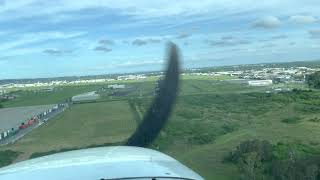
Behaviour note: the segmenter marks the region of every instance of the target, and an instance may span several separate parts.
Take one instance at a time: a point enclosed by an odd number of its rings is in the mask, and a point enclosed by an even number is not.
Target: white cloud
[[[43,15],[54,15],[50,19],[55,17],[60,20],[67,20],[72,18],[64,13],[69,12],[73,12],[88,9],[108,9],[104,12],[112,12],[112,10],[120,14],[142,19],[149,18],[155,18],[173,16],[190,16],[212,14],[211,18],[222,17],[228,15],[244,13],[248,12],[267,11],[277,12],[282,15],[287,14],[301,10],[308,10],[308,12],[317,12],[320,10],[315,6],[318,5],[318,0],[280,0],[269,0],[262,3],[260,1],[252,0],[240,0],[236,1],[232,0],[201,0],[201,2],[193,0],[178,0],[174,1],[170,0],[153,1],[145,0],[116,0],[118,1],[110,0],[85,0],[61,0],[57,1],[43,0],[13,0],[11,1],[6,1],[0,8],[0,19],[7,20],[14,18],[42,16]]]
[[[0,13],[2,16],[2,20],[10,18],[11,20],[14,16],[9,16],[10,12],[14,12],[16,17],[31,17],[43,15],[54,14],[62,14],[65,12],[79,11],[84,9],[88,9],[101,8],[117,10],[118,13],[125,15],[134,16],[142,18],[158,17],[178,15],[187,15],[202,14],[207,12],[215,5],[221,6],[224,3],[220,2],[215,2],[208,0],[204,0],[200,3],[193,1],[172,1],[168,0],[156,1],[152,2],[145,0],[138,0],[134,1],[128,0],[103,0],[105,1],[98,0],[82,1],[66,0],[56,1],[34,0],[17,0],[13,1],[6,1],[0,8]],[[59,19],[71,18],[68,16],[58,16]]]
[[[3,1],[1,4],[0,8],[0,12],[3,12],[10,11],[22,8],[35,2],[37,1],[33,0],[16,0],[14,1]]]
[[[315,30],[310,30],[309,33],[311,38],[317,39],[320,38],[320,29],[313,29]]]
[[[320,45],[311,45],[311,48],[316,49],[320,49]]]
[[[276,44],[272,43],[266,43],[268,44],[264,44],[260,47],[263,48],[271,48],[276,46]]]
[[[290,42],[289,45],[292,46],[296,45],[298,43],[294,42]]]
[[[106,39],[101,39],[98,43],[102,45],[114,45],[115,44],[114,40]]]
[[[308,24],[317,22],[317,20],[314,16],[302,15],[293,15],[295,16],[291,16],[289,19],[289,21],[299,24]]]
[[[42,52],[48,54],[48,55],[61,56],[59,55],[69,54],[73,52],[74,51],[69,50],[65,50],[53,48],[49,48],[51,49],[46,49]]]
[[[175,38],[179,39],[183,39],[188,38],[193,35],[189,33],[182,33],[180,34]]]
[[[147,44],[147,41],[145,40],[139,39],[137,39],[133,41],[132,44],[132,45],[137,46],[142,46]]]
[[[138,66],[149,65],[162,64],[165,62],[162,60],[145,60],[141,61],[129,61],[116,65],[116,67],[127,67]]]
[[[0,51],[1,53],[2,54],[9,57],[20,56],[24,56],[28,54],[41,53],[42,51],[42,49],[40,48],[20,48],[16,49],[12,49],[3,51]]]
[[[111,52],[112,50],[112,49],[105,46],[98,46],[93,49],[95,51],[106,52],[104,53],[108,52]]]
[[[87,68],[90,70],[104,70],[110,68],[119,68],[136,67],[150,65],[159,65],[164,64],[164,60],[156,59],[152,59],[150,60],[141,60],[137,61],[135,60],[131,60],[123,62],[119,62],[115,64],[115,63],[102,64],[96,65],[98,66]]]
[[[210,40],[206,39],[205,42],[206,43],[211,46],[222,47],[232,46],[243,45],[247,45],[252,43],[249,40],[241,39],[230,36],[222,36],[224,37],[220,37],[222,38],[218,40]]]
[[[272,36],[271,39],[275,40],[282,39],[287,39],[288,37],[289,36],[283,34],[281,35]]]
[[[6,50],[29,44],[43,42],[48,40],[63,39],[67,39],[74,38],[85,35],[87,33],[83,32],[69,32],[71,33],[57,32],[54,31],[50,32],[51,31],[47,32],[29,33],[26,34],[20,35],[13,40],[9,42],[3,42],[0,46],[0,51],[2,50]]]
[[[272,16],[267,16],[265,17],[264,17],[255,21],[252,25],[254,26],[252,27],[261,28],[270,29],[279,27],[282,24],[278,17]]]

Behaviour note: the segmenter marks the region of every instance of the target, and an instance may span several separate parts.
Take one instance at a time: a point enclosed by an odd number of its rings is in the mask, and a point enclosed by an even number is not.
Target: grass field
[[[46,92],[34,90],[23,90],[11,93],[18,97],[17,98],[11,101],[6,101],[1,104],[5,107],[12,107],[27,106],[38,105],[55,104],[59,103],[64,102],[69,98],[75,95],[76,95],[87,92],[93,91],[101,87],[103,87],[103,85],[84,85],[82,86],[67,86],[55,87],[53,91],[51,92]]]
[[[320,91],[299,91],[268,94],[264,92],[272,87],[252,87],[242,84],[232,83],[218,79],[210,79],[203,77],[199,79],[193,77],[184,77],[180,87],[181,91],[175,108],[168,123],[151,147],[171,155],[198,172],[206,179],[233,180],[239,177],[238,168],[233,164],[223,162],[225,156],[243,141],[251,139],[260,139],[267,140],[274,144],[278,142],[299,142],[320,149],[320,123],[318,119],[320,115]],[[67,148],[80,148],[90,146],[124,141],[135,129],[137,121],[147,109],[153,97],[155,81],[128,82],[127,85],[136,89],[122,97],[109,97],[107,90],[102,98],[104,102],[73,105],[65,112],[54,119],[46,125],[34,131],[13,145],[0,148],[0,151],[7,149],[23,153],[17,158],[20,160],[28,158],[32,153],[45,152]],[[72,95],[99,89],[102,85],[83,87],[71,87],[64,89],[67,93],[57,92],[46,100],[37,97],[33,103],[44,103],[57,101]],[[18,101],[8,102],[7,106],[12,106],[31,103],[33,95],[27,96]],[[289,84],[287,85],[275,85],[275,87],[307,89],[305,85]]]
[[[169,154],[196,170],[207,179],[236,179],[239,175],[238,170],[233,164],[223,163],[224,157],[241,142],[250,139],[259,139],[268,140],[273,143],[282,142],[297,142],[309,145],[320,149],[320,123],[309,121],[320,116],[320,96],[319,92],[284,93],[270,94],[255,92],[240,93],[236,92],[230,93],[186,95],[180,96],[174,112],[168,124],[152,147],[161,151]],[[142,109],[146,109],[149,103],[148,100],[136,100],[136,104]],[[300,119],[295,123],[284,123],[283,120],[289,118],[294,118]]]
[[[126,140],[128,137],[134,130],[136,126],[135,122],[128,104],[126,101],[117,101],[113,102],[104,102],[98,103],[78,104],[74,105],[63,113],[59,115],[41,127],[33,131],[25,137],[14,144],[0,148],[0,149],[10,149],[18,152],[22,152],[21,157],[22,159],[27,158],[33,153],[44,152],[69,148],[78,148],[103,144],[106,143],[111,143],[120,142]]]
[[[54,88],[52,92],[47,92],[39,90],[39,88],[32,88],[22,89],[12,92],[11,93],[17,97],[16,99],[0,103],[4,107],[19,107],[24,106],[43,105],[60,103],[65,101],[73,96],[84,93],[98,90],[102,88],[106,88],[110,84],[126,84],[126,86],[135,89],[126,95],[126,97],[109,97],[110,90],[101,95],[105,95],[103,100],[115,100],[128,99],[128,97],[135,97],[139,96],[144,97],[153,96],[154,88],[156,84],[157,78],[151,77],[145,80],[133,81],[132,80],[126,81],[118,81],[105,83],[86,85],[78,85],[58,86]],[[181,94],[202,93],[214,93],[229,91],[229,92],[236,91],[243,91],[252,90],[253,88],[243,86],[239,84],[237,85],[231,83],[227,83],[221,80],[227,80],[231,78],[231,77],[220,76],[216,77],[204,76],[195,76],[187,75],[182,77],[183,81],[182,80]]]

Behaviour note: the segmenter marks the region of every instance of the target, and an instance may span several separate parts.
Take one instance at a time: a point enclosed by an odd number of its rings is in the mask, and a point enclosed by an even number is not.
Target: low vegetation
[[[3,150],[5,151],[0,151],[0,167],[6,166],[9,165],[18,157],[19,153],[11,150]]]
[[[1,103],[5,107],[17,107],[22,106],[43,105],[61,103],[66,101],[72,97],[73,96],[84,93],[88,92],[93,91],[102,87],[104,86],[102,85],[84,85],[80,86],[66,86],[56,87],[51,90],[53,91],[42,91],[38,89],[30,89],[22,91],[23,90],[14,91],[9,94],[12,95],[16,97],[15,99]]]
[[[4,107],[3,104],[6,100],[2,99],[0,95],[0,108],[3,108]]]
[[[237,165],[241,174],[239,179],[248,180],[260,180],[264,179],[277,180],[302,180],[317,179],[320,175],[320,151],[307,145],[299,143],[278,143],[274,145],[267,141],[256,140],[243,141],[240,145],[225,158],[226,162],[230,162]]]
[[[281,121],[281,122],[289,124],[294,124],[299,122],[300,118],[298,117],[290,117],[286,118],[282,120]]]
[[[117,146],[122,145],[125,143],[123,142],[118,142],[114,143],[104,143],[97,145],[91,145],[84,147],[68,148],[64,148],[57,150],[53,150],[45,152],[38,152],[32,153],[30,157],[28,158],[31,159],[44,156],[50,155],[58,153],[66,152],[75,150],[79,150],[85,148],[95,148],[100,147],[113,146]]]
[[[311,122],[320,122],[320,118],[313,118],[308,120]]]

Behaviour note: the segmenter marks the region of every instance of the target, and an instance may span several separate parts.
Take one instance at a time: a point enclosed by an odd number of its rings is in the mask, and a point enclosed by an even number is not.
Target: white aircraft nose
[[[0,180],[19,180],[24,179],[41,180],[45,179],[48,180],[64,180],[79,179],[90,180],[113,179],[151,179],[153,178],[158,180],[165,179],[182,179],[203,180],[202,177],[176,160],[162,153],[152,150],[138,147],[119,146],[105,147],[79,150],[56,154],[30,160],[11,165],[0,169]]]

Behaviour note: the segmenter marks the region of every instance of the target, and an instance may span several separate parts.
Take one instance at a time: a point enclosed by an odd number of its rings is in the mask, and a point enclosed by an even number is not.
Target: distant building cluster
[[[142,74],[138,74],[136,75],[129,75],[119,76],[118,75],[117,80],[138,80],[145,79],[148,77]]]
[[[306,75],[313,73],[317,71],[320,71],[320,68],[297,67],[296,67],[291,67],[287,68],[265,68],[258,70],[254,69],[248,70],[226,71],[214,72],[206,72],[204,73],[200,72],[196,72],[185,74],[187,73],[185,73],[181,75],[186,75],[191,74],[189,75],[206,76],[226,76],[237,77],[241,79],[256,80],[273,80],[274,83],[287,82],[304,82],[305,80]],[[271,83],[269,82],[271,81],[267,81],[263,83]],[[256,83],[254,82],[253,82],[249,84],[251,85]],[[258,84],[264,82],[262,81],[260,82]]]
[[[0,92],[0,96],[1,96],[7,93],[8,92],[4,89],[1,89]]]
[[[94,79],[90,80],[84,80],[66,81],[67,80],[61,81],[41,82],[33,83],[19,84],[9,83],[11,84],[0,85],[0,92],[2,88],[21,88],[44,87],[50,87],[64,85],[69,85],[86,84],[101,83],[110,81],[114,81],[116,79]],[[49,90],[50,90],[50,88],[46,89]]]
[[[57,80],[49,82],[26,83],[12,83],[1,85],[0,86],[0,95],[5,94],[5,89],[18,88],[29,88],[40,87],[44,87],[43,91],[52,91],[54,86],[71,85],[91,84],[102,83],[116,81],[136,80],[142,80],[147,78],[148,77],[143,74],[139,74],[135,75],[125,75],[119,76],[114,79],[114,78],[97,79],[81,80],[77,80],[71,81],[63,80],[59,81]]]
[[[280,82],[291,81],[304,81],[307,74],[310,74],[320,70],[320,69],[316,69],[304,67],[291,67],[289,68],[265,68],[261,70],[251,70],[243,71],[239,76],[240,78],[249,79],[272,79],[276,80]]]
[[[273,83],[300,82],[304,83],[306,75],[313,73],[320,70],[320,68],[300,67],[277,68],[277,67],[272,68],[266,67],[264,69],[262,64],[258,69],[257,67],[247,70],[239,70],[240,68],[235,67],[236,70],[225,71],[199,72],[195,72],[194,69],[190,72],[181,74],[183,75],[206,76],[218,77],[219,76],[228,76],[241,79],[252,80],[272,80]],[[151,75],[156,78],[162,78],[163,71],[159,73],[155,74],[152,73],[147,75],[143,74],[120,75],[116,77],[112,78],[91,79],[81,80],[74,80],[70,81],[64,80],[56,80],[48,82],[26,83],[12,83],[0,85],[0,97],[5,98],[15,98],[13,97],[4,97],[4,94],[7,94],[7,91],[14,88],[26,88],[41,87],[35,91],[45,91],[47,92],[54,91],[54,87],[58,86],[67,85],[80,85],[91,84],[120,81],[139,80],[143,80]],[[108,86],[108,88],[119,89],[125,88],[124,85],[113,84],[113,85]],[[255,85],[255,83],[253,82],[248,85]],[[263,84],[262,81],[256,84]],[[270,81],[263,83],[269,84]]]
[[[3,101],[10,100],[16,99],[16,96],[11,94],[7,94],[3,93],[4,94],[0,94],[0,101],[2,101],[5,100]]]
[[[221,76],[225,75],[230,76],[239,76],[244,72],[240,71],[222,71],[220,72],[208,72],[204,73],[200,72],[194,73],[184,73],[181,75],[187,75],[191,74],[189,75],[204,76]]]

